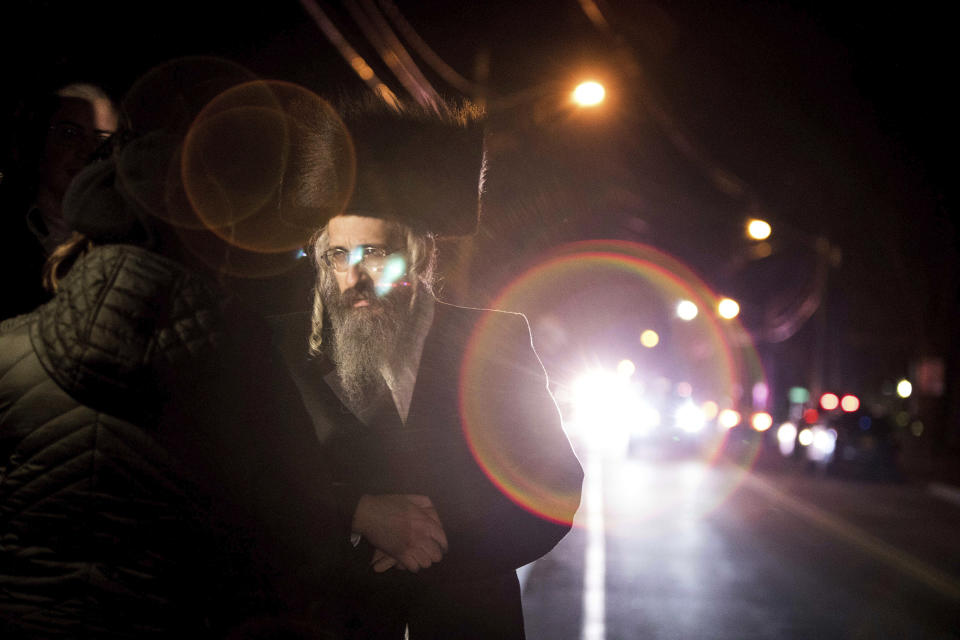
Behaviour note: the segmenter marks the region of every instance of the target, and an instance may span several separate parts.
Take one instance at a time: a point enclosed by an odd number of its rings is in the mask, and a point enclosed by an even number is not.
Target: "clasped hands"
[[[441,560],[448,547],[447,538],[438,514],[428,496],[405,494],[365,495],[359,500],[353,519],[352,530],[364,536],[376,549],[371,562],[374,571],[381,573],[393,567],[416,572]]]

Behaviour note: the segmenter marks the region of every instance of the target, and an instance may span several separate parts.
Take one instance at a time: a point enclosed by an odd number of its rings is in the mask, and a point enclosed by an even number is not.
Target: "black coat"
[[[307,357],[308,315],[290,315],[277,320],[279,343],[337,475],[344,502],[354,504],[361,494],[403,493],[428,495],[438,511],[449,541],[449,551],[441,562],[416,574],[394,569],[376,575],[367,567],[371,549],[357,549],[358,561],[346,607],[351,611],[354,637],[400,637],[404,623],[409,624],[412,638],[523,638],[523,623],[516,569],[546,554],[568,531],[579,502],[583,472],[563,431],[559,411],[547,388],[546,374],[532,347],[527,321],[521,314],[475,310],[439,303],[427,337],[405,426],[394,410],[365,425],[339,401],[334,389],[338,381],[328,360]]]
[[[330,485],[309,420],[282,365],[273,369],[269,329],[254,316],[245,313],[207,281],[170,260],[133,246],[101,246],[76,262],[53,301],[0,325],[0,637],[213,637],[252,616],[278,614],[280,603],[269,595],[281,589],[284,599],[295,600],[301,578],[321,580],[340,555],[349,553],[349,525],[342,526],[324,489]]]

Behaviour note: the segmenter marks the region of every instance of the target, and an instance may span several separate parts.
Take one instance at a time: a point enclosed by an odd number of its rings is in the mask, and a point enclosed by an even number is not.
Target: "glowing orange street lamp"
[[[606,93],[604,86],[598,82],[594,81],[584,81],[575,88],[572,95],[573,102],[579,106],[584,107],[591,107],[596,106],[604,101]]]
[[[730,298],[724,298],[719,301],[717,309],[720,316],[725,319],[732,319],[738,316],[740,311],[740,305],[734,300]]]
[[[755,240],[766,240],[771,235],[772,229],[769,223],[760,219],[748,219],[746,230],[749,237]]]
[[[756,412],[751,418],[751,425],[757,432],[764,432],[771,428],[773,421],[771,415],[766,412]]]

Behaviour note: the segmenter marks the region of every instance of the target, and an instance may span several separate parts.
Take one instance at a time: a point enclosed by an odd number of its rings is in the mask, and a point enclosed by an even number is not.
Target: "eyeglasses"
[[[60,146],[67,147],[78,147],[92,141],[95,147],[100,147],[110,140],[112,133],[105,131],[93,131],[92,133],[84,127],[70,122],[59,122],[50,126],[48,130],[54,142]]]
[[[348,251],[343,248],[335,248],[327,250],[320,256],[323,262],[338,272],[345,272],[350,266],[360,265],[370,272],[379,272],[384,270],[388,263],[390,256],[402,250],[402,248],[394,249],[373,245],[359,245]]]

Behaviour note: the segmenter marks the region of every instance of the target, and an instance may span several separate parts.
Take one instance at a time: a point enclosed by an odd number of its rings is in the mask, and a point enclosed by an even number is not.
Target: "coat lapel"
[[[455,307],[437,302],[433,324],[426,338],[414,388],[407,422],[408,426],[423,426],[434,423],[439,416],[457,409],[460,369],[465,350],[472,328],[469,316],[458,314]],[[452,428],[457,425],[445,425]]]

